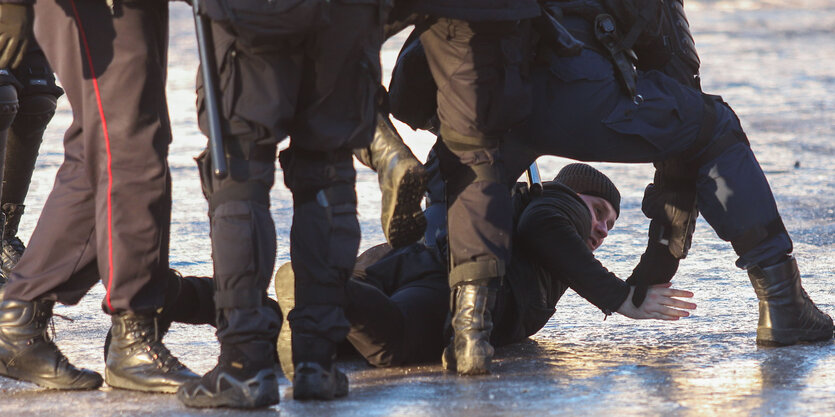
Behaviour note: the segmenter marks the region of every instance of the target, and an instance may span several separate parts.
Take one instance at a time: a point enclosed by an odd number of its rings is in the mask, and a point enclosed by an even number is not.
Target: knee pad
[[[292,146],[280,153],[279,160],[284,173],[284,183],[292,191],[295,206],[316,200],[320,203],[342,204],[352,199],[356,205],[356,195],[354,188],[356,172],[353,166],[352,150],[339,150],[331,152],[309,151]]]
[[[15,119],[19,109],[18,97],[16,88],[12,84],[8,84],[0,86],[0,131],[5,131],[10,127]]]
[[[447,196],[455,196],[471,184],[481,182],[491,183],[508,184],[503,163],[498,160],[498,149],[488,149],[457,143],[440,143],[435,147],[437,154],[440,172],[445,182]],[[448,204],[451,199],[447,198]]]
[[[20,98],[18,114],[13,123],[13,128],[19,137],[30,137],[32,133],[38,133],[38,137],[46,129],[47,125],[54,115],[57,104],[57,98],[49,94],[37,94],[24,96]]]

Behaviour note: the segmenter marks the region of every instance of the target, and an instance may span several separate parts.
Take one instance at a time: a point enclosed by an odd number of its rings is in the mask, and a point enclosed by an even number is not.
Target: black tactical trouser
[[[12,70],[0,69],[0,85],[12,85],[16,87],[20,107],[10,130],[6,150],[6,155],[3,167],[3,182],[0,202],[4,203],[23,204],[28,191],[45,127],[54,114],[56,101],[63,94],[63,90],[56,85],[53,72],[37,42],[32,39],[20,65]]]
[[[657,71],[639,72],[637,85],[641,100],[636,101],[624,94],[608,59],[586,48],[578,57],[550,56],[536,64],[532,70],[533,83],[540,87],[535,90],[533,113],[524,127],[512,132],[501,151],[507,156],[506,163],[508,177],[517,178],[535,158],[541,155],[555,155],[585,161],[630,162],[651,162],[664,161],[674,157],[692,164],[697,172],[696,186],[699,211],[723,240],[736,242],[750,230],[762,230],[780,218],[768,181],[745,138],[740,122],[731,108],[717,96],[708,96],[696,89],[684,85]],[[769,234],[747,249],[737,251],[740,256],[736,264],[742,268],[782,257],[792,250],[791,240],[784,229]],[[696,145],[702,129],[707,129],[708,144]],[[714,113],[712,124],[705,123],[707,108]]]
[[[437,102],[441,136],[445,152],[439,153],[442,172],[447,183],[447,196],[450,255],[451,261],[450,286],[465,282],[485,282],[504,275],[504,266],[509,259],[512,227],[510,193],[503,176],[503,160],[499,149],[502,137],[511,127],[523,121],[530,111],[530,87],[524,70],[525,26],[517,22],[470,22],[440,17],[421,33],[420,39],[425,49],[429,66],[438,88]]]
[[[168,4],[162,0],[122,3],[115,14],[105,2],[59,0],[35,3],[35,37],[61,80],[72,107],[74,119],[64,138],[65,158],[29,243],[29,247],[10,277],[5,296],[17,300],[54,299],[66,304],[75,304],[100,278],[108,289],[102,307],[109,313],[128,311],[149,313],[162,306],[167,283],[170,215],[170,177],[166,160],[171,135],[165,92],[167,49]]]
[[[351,149],[367,146],[373,137],[375,97],[381,79],[379,56],[382,34],[378,5],[332,2],[330,25],[306,37],[274,39],[254,47],[241,41],[220,25],[213,24],[223,114],[226,120],[224,143],[229,159],[229,176],[222,180],[211,175],[207,157],[200,160],[204,191],[209,202],[217,307],[220,314],[217,335],[221,342],[238,343],[273,337],[279,322],[275,312],[260,303],[273,273],[276,250],[275,226],[270,214],[269,192],[274,180],[276,144],[289,135],[292,143],[280,156],[285,183],[293,193],[294,207],[289,249],[295,274],[295,307],[287,317],[294,335],[303,334],[335,343],[344,339],[350,326],[344,316],[345,284],[353,267],[360,240],[360,230],[356,215],[355,173]],[[197,86],[201,129],[207,133],[202,88]]]

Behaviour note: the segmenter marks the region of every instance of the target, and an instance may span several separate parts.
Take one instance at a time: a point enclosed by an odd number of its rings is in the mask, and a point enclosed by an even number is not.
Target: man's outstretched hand
[[[648,287],[647,294],[640,307],[636,307],[631,300],[636,287],[631,287],[629,295],[617,311],[619,313],[629,318],[638,319],[677,320],[682,317],[687,317],[691,314],[686,310],[694,310],[697,304],[678,299],[681,298],[691,298],[695,295],[692,292],[671,288],[672,283],[665,283]]]

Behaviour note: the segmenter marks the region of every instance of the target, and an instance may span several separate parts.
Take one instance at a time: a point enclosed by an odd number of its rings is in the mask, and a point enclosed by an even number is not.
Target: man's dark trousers
[[[381,18],[377,2],[335,2],[330,3],[330,24],[311,34],[292,37],[256,39],[250,42],[239,39],[221,25],[213,24],[223,115],[227,122],[224,140],[229,163],[229,177],[220,180],[209,172],[208,158],[200,160],[204,192],[209,201],[217,302],[220,313],[217,335],[221,343],[241,344],[275,337],[279,322],[275,311],[259,303],[272,277],[276,252],[276,233],[269,207],[269,192],[274,182],[276,145],[289,135],[292,143],[279,155],[285,183],[293,193],[294,208],[290,239],[290,253],[295,274],[295,308],[286,316],[293,332],[294,362],[306,361],[295,350],[297,335],[302,334],[330,346],[344,339],[350,328],[344,314],[346,281],[351,273],[359,245],[360,231],[356,215],[355,173],[351,149],[369,145],[374,130],[375,98],[380,82],[379,48],[382,42]],[[207,132],[202,87],[198,85],[201,130]]]
[[[65,158],[24,256],[10,277],[5,297],[27,301],[46,297],[69,305],[76,303],[100,278],[108,290],[102,306],[109,313],[127,311],[149,313],[161,308],[167,280],[170,209],[170,176],[166,160],[171,135],[165,94],[168,10],[167,1],[119,2],[113,11],[104,1],[58,0],[36,2],[36,38],[63,84],[73,110],[74,119],[64,138]]]

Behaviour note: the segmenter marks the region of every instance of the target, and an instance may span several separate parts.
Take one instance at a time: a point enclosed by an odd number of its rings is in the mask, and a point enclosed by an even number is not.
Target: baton
[[[213,174],[220,179],[227,177],[227,166],[223,143],[220,111],[219,113],[216,67],[216,62],[213,49],[214,45],[209,18],[200,14],[202,6],[202,0],[192,0],[193,12],[204,91],[204,104],[206,108],[209,127],[209,145]]]
[[[541,192],[542,187],[542,183],[538,167],[536,161],[533,161],[530,165],[527,170],[527,177],[528,181],[529,189],[532,193],[537,193]]]

